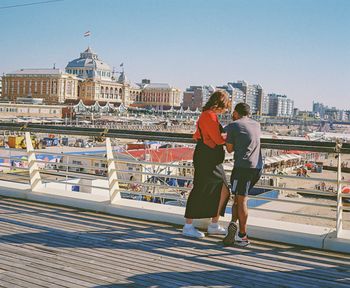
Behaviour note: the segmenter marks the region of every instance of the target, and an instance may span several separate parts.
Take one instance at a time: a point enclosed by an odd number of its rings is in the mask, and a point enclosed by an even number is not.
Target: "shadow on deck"
[[[100,288],[117,287],[274,287],[350,287],[350,254],[340,254],[284,244],[272,243],[255,240],[249,248],[231,247],[222,247],[221,237],[208,237],[203,240],[195,240],[181,237],[181,228],[173,225],[154,223],[112,216],[63,207],[6,198],[0,198],[0,287],[96,287]]]

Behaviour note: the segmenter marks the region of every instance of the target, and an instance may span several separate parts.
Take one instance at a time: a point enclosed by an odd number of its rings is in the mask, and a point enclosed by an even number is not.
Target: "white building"
[[[273,93],[272,94],[268,94],[269,102],[269,115],[271,116],[286,117],[292,117],[293,115],[294,105],[294,101],[290,99],[288,99],[286,95],[281,95]]]

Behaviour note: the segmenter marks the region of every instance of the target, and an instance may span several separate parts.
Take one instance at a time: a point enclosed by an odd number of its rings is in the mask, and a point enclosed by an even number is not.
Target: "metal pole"
[[[339,238],[341,234],[342,230],[343,223],[342,218],[343,207],[342,206],[342,194],[341,196],[342,190],[342,186],[341,182],[342,178],[341,163],[341,153],[340,153],[342,145],[341,141],[337,138],[336,145],[336,150],[338,158],[337,159],[337,202],[336,223],[336,237]]]
[[[26,150],[27,150],[28,158],[28,162],[29,174],[30,178],[31,190],[32,192],[36,189],[38,185],[42,187],[42,182],[39,170],[38,165],[36,162],[36,157],[32,143],[30,132],[25,132]]]
[[[66,169],[65,184],[65,191],[67,191],[68,178],[69,166],[69,156],[67,156],[66,161]]]
[[[110,202],[113,203],[117,202],[121,197],[120,193],[119,192],[119,184],[118,180],[116,163],[114,158],[111,140],[108,136],[106,139],[106,145],[108,172],[109,194],[110,192]]]

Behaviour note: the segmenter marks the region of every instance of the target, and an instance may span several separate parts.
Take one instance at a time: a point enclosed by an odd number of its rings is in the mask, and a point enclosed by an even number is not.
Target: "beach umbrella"
[[[342,193],[350,193],[350,187],[347,186],[345,187],[342,188]]]

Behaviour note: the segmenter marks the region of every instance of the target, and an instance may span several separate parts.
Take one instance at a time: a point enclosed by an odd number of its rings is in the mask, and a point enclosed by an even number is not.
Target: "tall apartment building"
[[[2,79],[3,85],[2,98],[12,101],[16,101],[19,98],[27,97],[43,99],[46,104],[53,104],[64,103],[66,99],[77,99],[78,95],[78,79],[76,76],[65,73],[59,69],[54,68],[50,69],[22,69],[5,75]]]
[[[0,77],[0,100],[2,96],[2,77]]]
[[[189,108],[192,110],[201,109],[205,104],[208,100],[212,92],[215,90],[213,86],[189,86],[183,94],[183,100],[182,107],[185,109]]]
[[[328,107],[321,103],[317,102],[313,102],[312,104],[313,110],[312,108],[313,113],[321,118],[323,118],[325,115],[326,110],[329,109]]]
[[[258,115],[268,114],[268,98],[265,94],[262,87],[259,85],[253,84],[255,85],[250,85],[245,81],[238,81],[236,82],[229,82],[226,87],[232,87],[237,89],[240,91],[234,91],[234,96],[238,98],[236,99],[233,98],[233,105],[242,102],[246,103],[250,106],[252,114],[260,114]]]
[[[294,112],[294,101],[290,99],[288,99],[286,95],[282,95],[273,93],[269,94],[268,93],[269,101],[269,115],[271,116],[286,117],[292,117]]]

